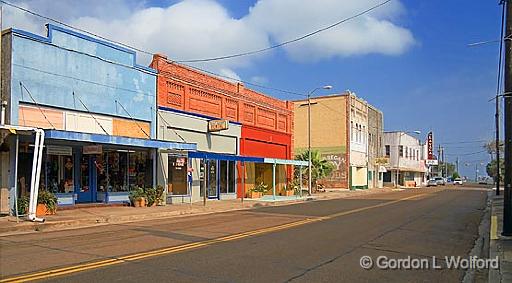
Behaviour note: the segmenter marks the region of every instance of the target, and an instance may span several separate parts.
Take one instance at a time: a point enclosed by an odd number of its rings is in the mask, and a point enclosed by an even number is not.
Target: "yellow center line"
[[[108,266],[142,259],[162,255],[176,253],[208,246],[219,243],[232,241],[245,238],[300,226],[311,223],[328,220],[338,217],[347,215],[380,207],[391,205],[396,203],[421,197],[431,193],[425,193],[416,195],[374,205],[337,213],[322,217],[313,217],[293,222],[265,228],[234,234],[213,239],[164,248],[152,251],[142,252],[124,256],[102,260],[60,268],[13,277],[9,278],[1,279],[0,283],[15,282],[23,282],[42,279],[46,279],[64,275]]]

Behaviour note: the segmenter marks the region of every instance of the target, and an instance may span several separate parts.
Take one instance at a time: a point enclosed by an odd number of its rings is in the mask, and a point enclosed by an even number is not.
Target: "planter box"
[[[36,216],[52,215],[56,213],[48,210],[45,204],[37,204],[36,211]]]
[[[261,192],[259,192],[249,191],[248,193],[248,197],[251,198],[261,198]]]
[[[146,206],[146,202],[145,198],[141,197],[143,198],[140,198],[134,199],[134,204],[133,202],[134,207],[144,207]]]

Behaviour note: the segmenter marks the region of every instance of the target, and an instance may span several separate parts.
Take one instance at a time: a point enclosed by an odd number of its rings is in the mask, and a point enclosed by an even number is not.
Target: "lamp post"
[[[311,143],[311,95],[316,91],[320,89],[323,89],[328,90],[332,89],[332,86],[328,85],[326,85],[322,87],[318,87],[309,92],[308,93],[307,97],[308,103],[308,195],[312,195],[312,162]]]
[[[399,132],[399,136],[397,148],[397,167],[395,181],[395,188],[398,188],[399,183],[399,179],[400,167],[399,169],[400,163],[400,158],[401,156],[400,151],[401,139],[402,135],[410,133],[419,134],[417,135],[421,134],[421,131],[417,130],[415,131],[413,131]]]

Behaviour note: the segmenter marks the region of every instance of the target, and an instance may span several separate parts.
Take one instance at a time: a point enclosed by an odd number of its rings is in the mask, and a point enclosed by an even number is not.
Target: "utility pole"
[[[437,175],[438,177],[440,172],[441,171],[441,177],[442,175],[442,170],[439,169],[441,168],[441,146],[439,143],[438,148],[438,156],[437,160],[438,159],[437,171]]]
[[[504,31],[503,27],[505,19],[506,6],[504,0],[499,3],[502,5],[501,28],[500,33],[500,37],[499,58],[498,69],[497,88],[495,102],[495,124],[496,130],[495,128],[496,140],[496,160],[497,164],[496,177],[495,184],[496,182],[496,195],[500,195],[500,177],[501,179],[500,172],[500,102],[501,76],[502,66],[503,44]]]
[[[459,159],[457,156],[456,161],[456,169],[458,174],[460,175],[459,172]]]
[[[511,193],[512,187],[512,42],[508,37],[512,35],[512,5],[509,5],[511,0],[506,0],[504,4],[506,8],[506,15],[505,42],[505,55],[504,78],[504,137],[505,143],[504,156],[505,166],[504,185],[505,189],[504,194],[503,229],[502,235],[506,236],[512,236],[512,213],[511,206],[512,197]]]

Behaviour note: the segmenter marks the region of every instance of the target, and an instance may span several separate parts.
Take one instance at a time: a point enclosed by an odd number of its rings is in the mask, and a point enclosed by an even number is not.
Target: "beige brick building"
[[[330,176],[320,181],[328,188],[348,188],[353,189],[362,188],[368,188],[369,184],[368,161],[369,163],[368,152],[369,137],[368,112],[369,104],[351,92],[341,94],[317,97],[311,98],[311,149],[320,151],[321,155],[335,165],[335,169]],[[308,107],[307,100],[294,101],[294,148],[296,155],[308,149]],[[382,128],[382,113],[377,110],[380,114],[376,119],[381,119],[377,122]],[[382,130],[378,134],[372,133],[372,137],[380,138]],[[372,175],[375,169],[372,166]]]

